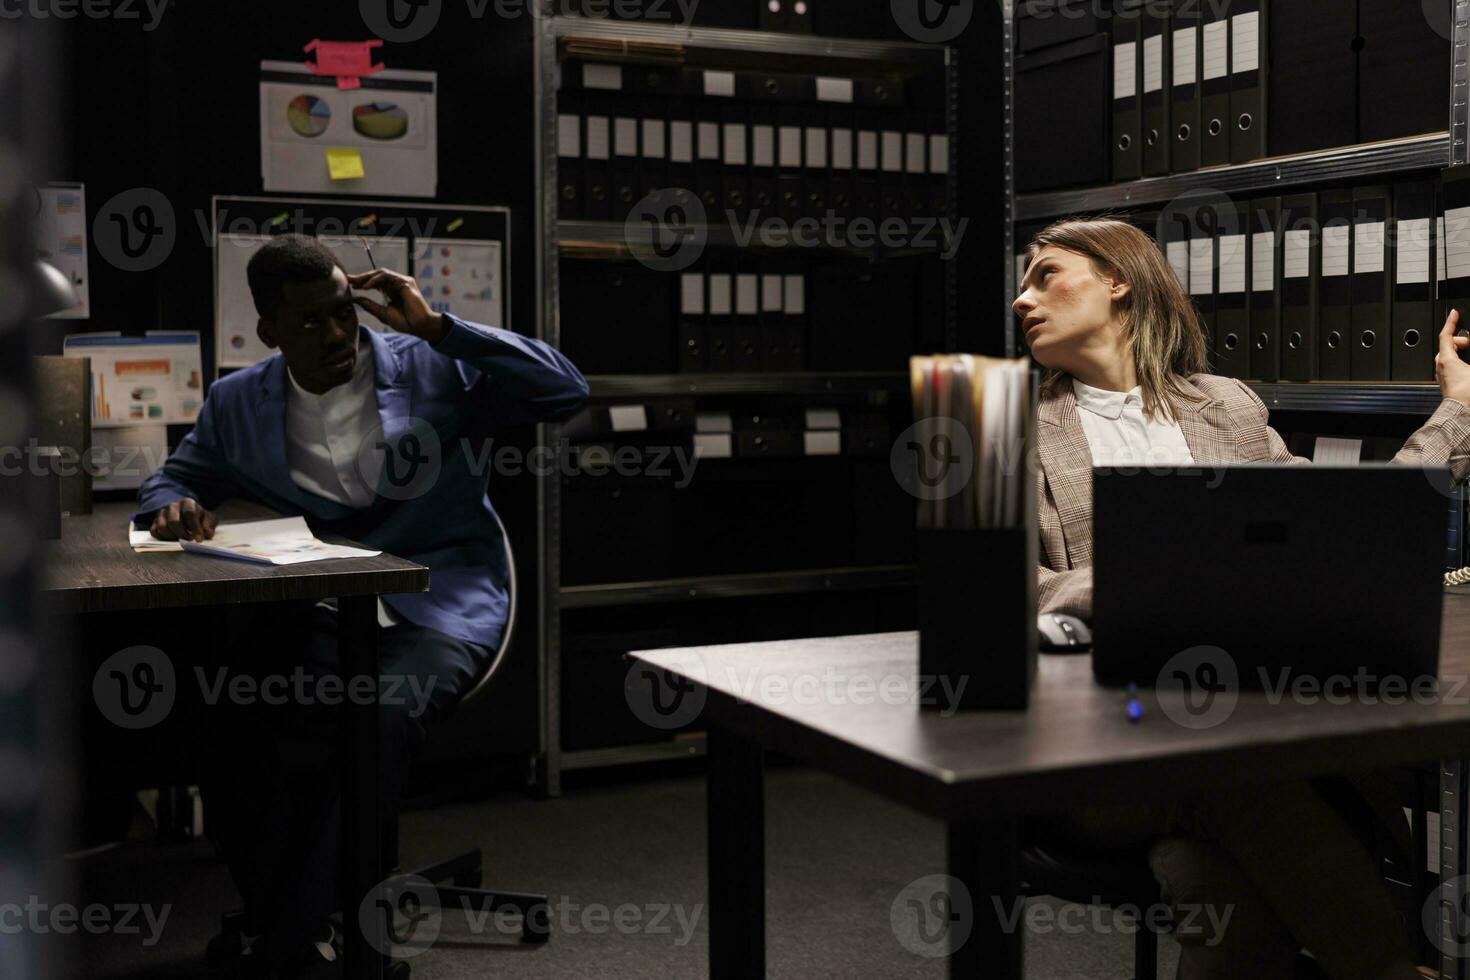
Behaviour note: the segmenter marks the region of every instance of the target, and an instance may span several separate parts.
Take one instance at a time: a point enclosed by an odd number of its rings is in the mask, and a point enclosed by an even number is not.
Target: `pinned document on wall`
[[[58,269],[70,282],[78,297],[78,304],[50,315],[64,319],[89,317],[89,281],[87,261],[87,227],[84,184],[71,182],[55,182],[37,186],[37,211],[35,225],[36,257]]]
[[[137,490],[150,474],[163,464],[168,454],[166,425],[161,422],[103,428],[95,428],[92,433],[91,464],[93,490]]]
[[[505,311],[503,297],[503,255],[501,242],[418,237],[415,242],[414,275],[423,294],[435,312],[452,314],[463,319],[494,327],[505,326]]]
[[[202,372],[198,332],[157,332],[139,338],[114,334],[75,334],[63,339],[63,356],[90,358],[92,375],[92,424],[95,429],[142,424],[187,424],[195,421],[203,401]]]
[[[359,79],[360,86],[343,90],[332,75],[318,75],[312,66],[302,62],[264,61],[260,63],[260,137],[263,186],[268,191],[308,191],[432,198],[437,192],[437,73],[386,69]]]

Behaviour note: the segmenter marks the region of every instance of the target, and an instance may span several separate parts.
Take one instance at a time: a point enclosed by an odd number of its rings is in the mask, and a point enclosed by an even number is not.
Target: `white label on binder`
[[[711,274],[708,279],[709,297],[709,312],[711,316],[728,316],[731,311],[731,301],[732,277],[728,274]]]
[[[704,275],[700,273],[682,273],[681,278],[680,303],[680,311],[682,315],[700,316],[704,314],[705,308]]]
[[[1255,232],[1252,239],[1252,292],[1274,292],[1275,264],[1275,232]]]
[[[677,163],[693,163],[693,128],[692,123],[686,120],[675,120],[669,122],[670,161]]]
[[[775,167],[775,132],[774,127],[767,125],[753,125],[751,129],[751,151],[752,165],[756,167]]]
[[[1442,236],[1446,247],[1446,280],[1457,279],[1470,276],[1470,208],[1447,209],[1444,216],[1446,233]]]
[[[779,156],[780,166],[784,168],[801,166],[802,131],[800,127],[781,126],[779,130]]]
[[[584,88],[619,91],[623,88],[621,65],[585,63],[583,67],[582,80]]]
[[[852,130],[843,128],[833,128],[831,132],[831,163],[834,170],[851,170],[853,165],[853,135]]]
[[[703,74],[704,94],[708,96],[733,97],[735,93],[735,73],[725,71],[705,71]]]
[[[1428,218],[1398,220],[1396,227],[1397,239],[1396,284],[1428,284],[1430,275],[1430,222]]]
[[[733,456],[731,435],[723,433],[711,433],[707,434],[695,434],[693,438],[693,451],[696,459],[715,458],[729,458]]]
[[[1156,35],[1145,39],[1143,48],[1144,66],[1144,93],[1150,93],[1160,91],[1163,86],[1163,35]]]
[[[1355,274],[1381,273],[1385,272],[1385,222],[1361,222],[1354,225],[1354,237],[1353,270]]]
[[[699,159],[721,160],[719,140],[719,124],[715,122],[700,121],[697,125],[698,144],[697,149]]]
[[[1254,71],[1259,68],[1260,52],[1259,10],[1234,16],[1230,20],[1232,32],[1232,72],[1237,73]]]
[[[609,159],[609,118],[604,116],[588,116],[586,120],[586,154],[589,159],[605,160]]]
[[[741,123],[725,123],[723,127],[724,145],[723,161],[726,166],[746,167],[746,126]]]
[[[1189,245],[1188,241],[1172,241],[1167,243],[1166,252],[1170,264],[1181,286],[1187,290],[1190,282],[1190,264]],[[1019,256],[1019,260],[1024,261],[1024,256]]]
[[[759,280],[756,274],[743,274],[736,275],[736,314],[741,315],[756,315],[759,311]]]
[[[878,140],[877,133],[872,131],[858,131],[858,170],[876,170],[878,166]]]
[[[947,174],[949,170],[949,138],[947,134],[934,134],[929,137],[929,173],[934,174]]]
[[[816,93],[818,101],[849,103],[854,102],[854,83],[853,79],[826,77],[818,76],[816,80]]]
[[[696,413],[696,432],[703,433],[729,433],[733,431],[732,419],[729,412],[710,412],[702,411]]]
[[[805,132],[805,165],[809,168],[825,169],[827,165],[827,130],[819,128],[807,128]]]
[[[641,431],[648,428],[646,408],[642,405],[609,406],[609,416],[613,432]]]
[[[803,433],[805,455],[840,455],[841,449],[841,432],[829,431],[813,432],[809,431]]]
[[[763,274],[761,278],[761,308],[763,312],[781,312],[783,308],[783,287],[782,276],[778,274]]]
[[[1219,258],[1219,278],[1218,293],[1223,294],[1237,294],[1246,292],[1246,235],[1223,235],[1218,238]]]
[[[882,131],[882,169],[886,172],[902,173],[903,168],[903,134],[898,132]]]
[[[835,408],[806,408],[805,413],[805,428],[813,430],[831,430],[840,429],[840,410]]]
[[[1203,33],[1203,77],[1205,81],[1225,77],[1229,74],[1228,47],[1229,37],[1228,33],[1229,23],[1222,20],[1205,25]]]
[[[558,156],[569,158],[577,158],[581,156],[581,145],[580,118],[575,115],[559,114],[557,127],[558,143]]]
[[[1284,232],[1283,249],[1284,258],[1283,265],[1283,278],[1290,279],[1307,278],[1310,274],[1310,230],[1288,230]]]
[[[636,157],[638,153],[638,127],[636,119],[617,117],[614,121],[614,153],[618,156]]]
[[[1322,277],[1346,276],[1350,273],[1349,256],[1350,256],[1351,226],[1344,223],[1324,226],[1322,230]]]
[[[805,290],[804,275],[797,274],[784,276],[784,304],[785,312],[789,315],[805,315]]]
[[[1437,275],[1438,281],[1443,282],[1447,280],[1447,264],[1446,233],[1445,219],[1440,215],[1437,219],[1437,236],[1436,240],[1437,262]]]
[[[1173,39],[1172,84],[1176,86],[1191,85],[1198,83],[1197,28],[1189,27],[1174,32]]]
[[[1214,240],[1210,238],[1190,239],[1189,244],[1189,278],[1191,295],[1211,295],[1214,291]]]
[[[922,174],[927,172],[925,156],[927,145],[926,133],[907,133],[906,138],[905,156],[906,160],[906,172],[912,174]]]
[[[1126,42],[1114,46],[1114,70],[1113,74],[1114,92],[1113,99],[1118,100],[1137,96],[1137,42]]]
[[[664,158],[666,153],[665,142],[665,129],[663,120],[655,119],[643,119],[641,123],[642,129],[642,155],[646,158]]]

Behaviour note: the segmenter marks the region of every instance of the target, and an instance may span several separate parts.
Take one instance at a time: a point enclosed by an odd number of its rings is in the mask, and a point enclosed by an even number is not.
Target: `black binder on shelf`
[[[804,123],[803,128],[802,212],[804,216],[821,220],[828,208],[827,191],[830,164],[829,157],[830,134],[826,107],[819,105],[803,106]]]
[[[1200,207],[1192,217],[1192,226],[1187,233],[1189,276],[1189,292],[1200,315],[1201,324],[1205,332],[1207,353],[1211,371],[1216,371],[1217,359],[1215,344],[1217,323],[1216,310],[1217,229],[1218,217],[1213,207]]]
[[[1357,55],[1352,46],[1357,36],[1357,4],[1340,0],[1286,0],[1272,4],[1263,13],[1268,18],[1269,54],[1267,101],[1268,154],[1274,156],[1357,143]],[[1423,16],[1417,4],[1408,16]],[[1443,107],[1443,95],[1438,95],[1435,102]],[[1395,16],[1407,16],[1395,6]]]
[[[1247,377],[1261,381],[1277,381],[1280,376],[1280,266],[1278,261],[1281,245],[1280,198],[1270,197],[1250,201],[1250,317]]]
[[[1244,163],[1266,156],[1266,121],[1265,117],[1268,57],[1268,0],[1232,0],[1230,8],[1231,54],[1230,138],[1232,163]]]
[[[611,186],[611,116],[598,110],[598,100],[591,98],[590,93],[587,102],[588,112],[584,120],[583,164],[585,177],[583,214],[587,218],[595,220],[610,220],[612,215],[611,206],[612,191]]]
[[[781,264],[768,259],[762,263],[759,280],[759,332],[761,348],[760,355],[760,367],[767,371],[783,371],[789,369],[789,360],[784,309],[784,278],[781,271]]]
[[[1161,214],[1158,223],[1157,242],[1183,291],[1193,299],[1193,294],[1190,288],[1190,223],[1187,217],[1176,212],[1169,211]]]
[[[735,221],[744,220],[748,214],[749,191],[748,187],[749,165],[749,130],[746,104],[740,102],[733,102],[722,106],[721,142],[722,166],[721,180],[723,207]],[[711,224],[730,224],[721,216],[710,216]]]
[[[855,133],[852,127],[851,110],[841,106],[830,107],[828,114],[830,122],[830,169],[828,197],[830,206],[841,219],[849,220],[853,217],[855,205],[854,167],[855,163]]]
[[[1381,0],[1358,4],[1358,31],[1363,41],[1358,57],[1358,140],[1368,142],[1441,131],[1447,128],[1444,98],[1452,61],[1451,30],[1452,0],[1405,7]]]
[[[879,134],[880,157],[879,190],[880,218],[884,219],[901,215],[904,207],[904,141],[901,129],[902,117],[896,113],[884,113]]]
[[[1227,377],[1245,378],[1249,372],[1250,309],[1249,304],[1249,216],[1245,205],[1236,203],[1219,213],[1216,239],[1217,271],[1214,372]]]
[[[638,201],[639,133],[639,120],[628,101],[619,106],[620,111],[612,117],[612,133],[613,143],[611,188],[613,205],[612,214],[613,220],[625,221]]]
[[[854,216],[876,221],[879,214],[879,135],[877,130],[869,124],[873,121],[864,113],[860,112],[855,116],[857,128],[855,133],[856,165],[854,181]]]
[[[777,187],[779,217],[788,222],[793,222],[801,217],[803,205],[803,129],[804,111],[803,107],[791,104],[782,104],[777,107],[777,164],[778,168]]]
[[[912,221],[930,214],[927,204],[929,193],[928,168],[928,137],[924,129],[925,121],[921,113],[911,113],[908,120],[909,127],[904,136],[905,140],[904,216]]]
[[[1111,132],[1111,175],[1114,182],[1135,180],[1142,176],[1142,109],[1140,69],[1141,63],[1140,47],[1143,6],[1139,0],[1115,0],[1110,29],[1112,75]]]
[[[650,100],[645,101],[639,111],[640,139],[637,182],[638,186],[637,198],[641,200],[654,193],[668,189],[668,130],[664,100]]]
[[[752,103],[750,107],[749,176],[749,197],[752,213],[758,213],[758,220],[764,221],[778,215],[777,171],[776,167],[777,149],[776,111],[774,106],[760,103]]]
[[[1388,186],[1356,187],[1353,192],[1353,285],[1350,344],[1350,378],[1355,381],[1386,381],[1390,377],[1392,290],[1392,254],[1388,246],[1388,231],[1393,221],[1393,189]]]
[[[707,306],[708,370],[717,372],[733,370],[735,365],[734,346],[734,278],[732,266],[728,261],[712,261],[709,265],[707,288]]]
[[[804,370],[808,364],[808,352],[807,274],[805,264],[783,275],[783,314],[785,326],[785,369],[791,371]]]
[[[1312,381],[1317,377],[1317,332],[1319,316],[1318,303],[1321,262],[1321,237],[1316,194],[1306,193],[1281,197],[1280,217],[1282,245],[1280,255],[1281,313],[1280,378],[1287,381]]]
[[[579,93],[563,92],[558,95],[558,127],[557,131],[558,151],[558,215],[564,219],[579,219],[584,217],[584,184],[585,178],[582,148],[583,112]]]
[[[760,279],[754,263],[744,259],[738,269],[734,279],[735,295],[735,315],[733,337],[733,366],[736,371],[755,372],[762,367],[762,344],[760,298]]]
[[[687,209],[689,201],[695,197],[696,186],[694,162],[695,142],[692,103],[683,99],[670,102],[667,133],[668,137],[668,185],[674,192],[676,201]]]
[[[1442,314],[1437,317],[1435,327],[1437,333],[1451,310],[1458,310],[1461,316],[1460,329],[1470,328],[1470,164],[1443,169],[1440,174],[1442,231],[1445,265]],[[1437,347],[1437,337],[1433,340]]]
[[[1433,321],[1436,331],[1441,329],[1447,318],[1450,308],[1448,296],[1447,249],[1446,243],[1447,237],[1444,202],[1444,189],[1441,180],[1436,180],[1434,187],[1434,211],[1435,219],[1434,240],[1436,259],[1436,283]]]
[[[1351,376],[1350,344],[1353,335],[1352,310],[1352,274],[1353,196],[1351,190],[1332,190],[1319,194],[1319,205],[1322,228],[1321,265],[1319,292],[1319,334],[1317,376],[1314,380],[1349,380]]]
[[[1437,323],[1434,317],[1436,251],[1435,186],[1432,181],[1399,182],[1394,188],[1393,215],[1393,289],[1390,376],[1393,381],[1433,381]]]
[[[1202,5],[1201,60],[1201,111],[1202,123],[1201,164],[1206,167],[1231,163],[1231,122],[1230,29],[1229,6],[1205,1]]]
[[[1189,172],[1199,168],[1201,159],[1201,86],[1200,82],[1201,32],[1201,0],[1176,0],[1170,18],[1170,57],[1169,116],[1173,134],[1170,143],[1170,172]]]
[[[687,271],[680,274],[680,288],[678,330],[678,363],[680,372],[700,372],[708,370],[706,311],[707,307],[706,298],[707,275],[701,271]]]
[[[948,181],[950,162],[950,143],[944,112],[928,112],[928,159],[929,187],[926,214],[938,219],[948,215],[949,193]]]
[[[1144,176],[1160,176],[1170,174],[1170,145],[1172,141],[1170,119],[1170,90],[1171,44],[1170,25],[1171,5],[1167,3],[1146,5],[1142,27],[1142,112],[1143,156],[1142,171]]]
[[[721,134],[723,106],[704,99],[696,106],[695,139],[694,189],[704,208],[707,220],[716,220],[722,209],[724,198],[723,174],[724,170]]]

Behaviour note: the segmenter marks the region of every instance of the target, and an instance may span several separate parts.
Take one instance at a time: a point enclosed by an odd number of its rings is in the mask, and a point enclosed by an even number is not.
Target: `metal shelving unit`
[[[648,375],[593,375],[588,377],[592,398],[610,398],[690,395],[803,394],[846,394],[902,392],[908,385],[907,376],[886,372],[780,372],[776,373],[684,373]]]
[[[564,609],[636,605],[741,597],[811,593],[911,586],[916,584],[916,568],[911,565],[876,566],[711,576],[579,586],[564,586],[561,590],[561,604]]]
[[[948,200],[952,217],[958,205],[957,75],[953,48],[915,43],[838,39],[815,36],[558,16],[549,0],[536,0],[534,21],[537,170],[542,182],[537,227],[537,270],[540,337],[559,346],[561,341],[559,262],[563,259],[635,259],[651,243],[649,226],[606,221],[561,221],[558,212],[556,96],[561,58],[738,70],[772,70],[860,78],[907,78],[926,72],[945,71],[950,155]],[[561,742],[562,610],[746,596],[770,596],[872,588],[906,588],[914,583],[914,570],[907,566],[856,567],[565,587],[561,586],[561,485],[550,475],[538,479],[541,579],[538,584],[541,618],[540,643],[543,750],[537,775],[546,794],[558,795],[562,770],[701,755],[704,740],[682,737],[672,742],[563,753]],[[597,376],[589,378],[594,398],[712,395],[866,395],[871,406],[908,389],[905,372],[806,372]],[[957,275],[953,263],[945,263],[946,342],[952,350],[956,342]],[[819,250],[826,254],[878,259],[937,254],[940,248]],[[761,250],[760,244],[742,245],[731,228],[709,226],[698,229],[709,247]],[[558,429],[548,426],[539,433],[545,445],[559,445]]]
[[[1270,409],[1367,414],[1404,414],[1424,417],[1433,413],[1442,400],[1438,387],[1430,384],[1388,383],[1379,384],[1323,382],[1246,382]]]

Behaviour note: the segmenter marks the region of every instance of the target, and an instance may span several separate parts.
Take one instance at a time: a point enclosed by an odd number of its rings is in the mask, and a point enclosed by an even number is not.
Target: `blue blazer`
[[[574,413],[588,399],[588,384],[573,364],[548,344],[513,333],[446,316],[449,332],[436,346],[407,334],[382,334],[362,327],[363,342],[372,343],[377,404],[384,438],[369,440],[385,451],[378,494],[369,508],[351,508],[298,488],[289,477],[285,442],[287,377],[285,359],[280,353],[213,383],[194,427],[167,461],[142,483],[135,522],[147,527],[158,508],[190,496],[209,509],[236,496],[257,501],[286,516],[304,516],[314,531],[342,534],[372,547],[419,563],[431,569],[429,592],[389,596],[383,600],[408,621],[472,643],[495,647],[507,616],[505,549],[486,489],[490,456],[484,441],[495,427],[539,421],[559,421]]]

